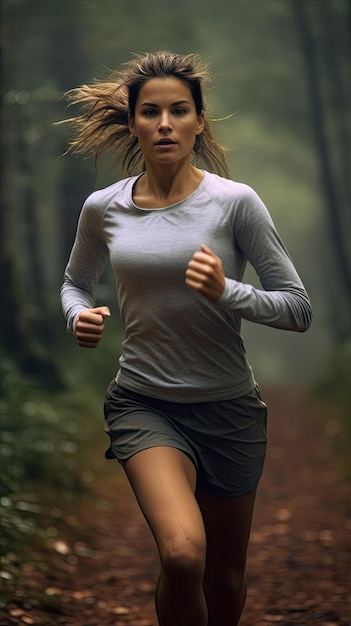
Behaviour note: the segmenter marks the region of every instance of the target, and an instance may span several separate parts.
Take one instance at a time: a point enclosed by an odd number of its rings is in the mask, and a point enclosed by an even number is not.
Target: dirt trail
[[[351,626],[351,496],[340,483],[332,462],[324,433],[324,423],[299,390],[266,391],[266,399],[269,405],[269,447],[264,476],[260,484],[251,539],[247,572],[249,585],[247,604],[241,622],[242,626],[292,625]],[[78,515],[85,529],[84,538],[73,546],[56,540],[49,555],[49,574],[41,575],[28,568],[25,573],[28,587],[42,591],[48,602],[55,600],[53,608],[27,607],[13,602],[0,613],[0,624],[29,624],[77,626],[156,626],[153,602],[153,590],[158,568],[158,561],[151,536],[122,473],[112,477],[110,464],[111,475],[102,486],[104,498],[97,497],[95,506],[84,506]]]

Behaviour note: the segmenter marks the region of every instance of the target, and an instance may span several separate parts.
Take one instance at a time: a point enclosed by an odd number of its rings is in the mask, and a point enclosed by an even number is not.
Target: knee
[[[203,579],[205,569],[206,553],[206,547],[204,542],[200,541],[195,541],[187,537],[170,540],[164,548],[161,554],[161,561],[163,574],[179,581],[186,581],[187,584],[192,581],[197,582]]]
[[[237,566],[239,567],[221,568],[215,571],[206,571],[204,579],[204,587],[206,591],[214,595],[232,593],[237,594],[241,589],[246,588],[245,571],[245,566]]]

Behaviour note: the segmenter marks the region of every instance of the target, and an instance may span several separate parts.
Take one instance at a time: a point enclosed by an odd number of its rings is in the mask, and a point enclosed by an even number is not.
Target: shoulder
[[[207,181],[206,188],[206,192],[213,202],[217,204],[226,216],[230,223],[234,226],[248,222],[252,222],[258,220],[266,220],[270,221],[270,215],[264,203],[254,189],[247,184],[227,179],[212,173],[206,172]]]
[[[206,179],[206,192],[221,205],[244,203],[251,204],[249,203],[261,202],[260,198],[253,188],[246,184],[241,182],[234,181],[206,171],[205,173]]]
[[[247,184],[230,180],[211,173],[207,173],[207,179],[206,192],[222,211],[233,231],[238,236],[252,233],[253,229],[263,232],[271,231],[274,226],[271,216],[265,204],[255,190]]]
[[[121,201],[122,203],[131,199],[132,188],[138,176],[134,176],[119,181],[105,188],[95,191],[88,196],[84,203],[83,208],[86,211],[91,212],[104,213],[111,203],[117,199]]]

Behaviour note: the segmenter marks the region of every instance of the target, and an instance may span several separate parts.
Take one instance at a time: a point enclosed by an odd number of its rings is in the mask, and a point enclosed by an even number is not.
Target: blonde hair
[[[128,114],[134,118],[136,101],[143,83],[152,78],[162,78],[170,76],[178,78],[185,82],[191,91],[198,116],[205,107],[205,89],[209,80],[207,66],[194,54],[182,55],[166,51],[159,51],[153,53],[137,54],[117,71],[111,74],[107,81],[96,80],[90,85],[83,85],[69,91],[65,94],[71,105],[82,105],[82,114],[61,121],[72,125],[75,137],[69,144],[68,151],[94,156],[96,160],[102,152],[109,151],[121,161],[124,172],[128,175],[145,169],[144,157],[138,143],[138,139],[130,133],[128,125]],[[209,170],[215,173],[229,177],[227,156],[225,150],[214,138],[209,121],[205,118],[204,132],[196,136],[193,152],[195,162],[202,160]]]

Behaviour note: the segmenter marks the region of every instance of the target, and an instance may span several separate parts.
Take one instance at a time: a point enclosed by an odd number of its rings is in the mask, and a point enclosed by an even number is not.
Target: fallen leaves
[[[15,609],[11,609],[9,612],[10,617],[18,618],[20,623],[29,624],[29,625],[34,624],[40,624],[43,622],[38,618],[31,617],[28,613],[27,613],[23,610],[19,608]]]
[[[287,508],[281,508],[277,510],[276,510],[274,514],[275,519],[279,522],[286,522],[291,519],[292,515],[292,511]]]
[[[64,555],[69,554],[70,550],[70,548],[67,542],[60,540],[56,540],[52,542],[52,546],[54,550],[60,554]]]
[[[63,592],[61,589],[54,587],[49,587],[45,589],[45,594],[49,596],[61,596]]]

